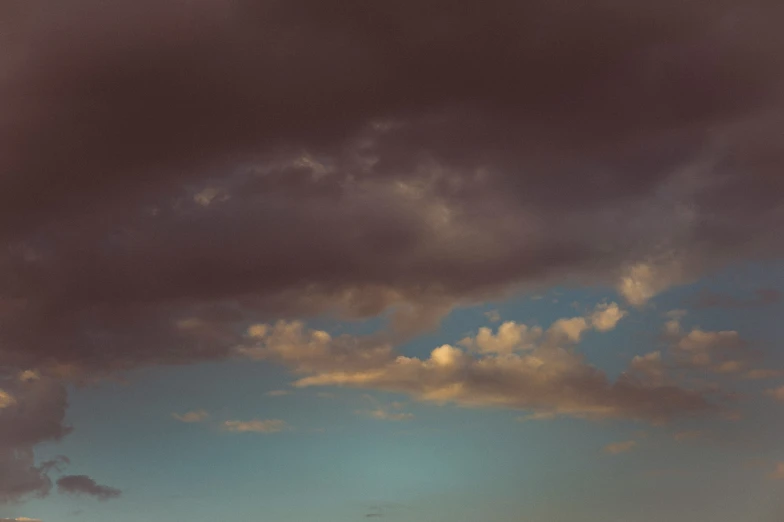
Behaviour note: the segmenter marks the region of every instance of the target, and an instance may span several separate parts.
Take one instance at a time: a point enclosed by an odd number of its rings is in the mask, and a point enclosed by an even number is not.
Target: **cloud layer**
[[[322,386],[346,386],[406,393],[420,400],[435,403],[453,403],[464,406],[506,407],[531,411],[540,418],[562,415],[590,418],[630,418],[661,423],[677,416],[704,413],[714,407],[702,392],[684,388],[665,378],[659,357],[635,358],[628,371],[612,383],[602,371],[587,363],[574,347],[588,330],[607,331],[607,313],[614,318],[624,315],[615,303],[599,306],[586,317],[560,318],[546,330],[508,322],[500,325],[495,333],[488,328],[481,328],[477,336],[464,339],[459,343],[467,347],[467,351],[448,344],[435,348],[427,359],[405,356],[382,344],[366,346],[374,340],[346,336],[334,337],[323,331],[306,329],[302,323],[279,322],[273,326],[257,325],[250,328],[246,344],[237,349],[238,354],[253,358],[277,360],[291,367],[296,373],[305,374],[294,383],[299,387]],[[378,418],[392,418],[387,410],[380,408],[370,413]]]
[[[0,362],[21,366],[51,365],[64,375],[224,357],[235,340],[219,324],[331,313],[364,318],[393,308],[392,326],[401,333],[422,330],[458,304],[558,281],[615,284],[629,302],[640,307],[656,293],[730,261],[779,255],[781,178],[774,173],[780,161],[782,60],[780,31],[774,22],[782,7],[764,0],[704,2],[597,2],[569,10],[546,1],[454,4],[438,0],[377,5],[353,1],[336,11],[307,0],[259,5],[244,0],[144,1],[127,6],[84,0],[68,11],[50,0],[10,3],[0,61],[0,95],[11,103],[0,119],[0,242],[0,316],[6,326],[0,334]]]

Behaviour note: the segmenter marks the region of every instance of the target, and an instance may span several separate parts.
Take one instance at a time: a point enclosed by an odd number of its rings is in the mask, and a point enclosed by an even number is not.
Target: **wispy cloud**
[[[271,397],[276,397],[283,396],[291,394],[291,390],[285,390],[280,389],[276,390],[272,390],[264,394]]]
[[[498,322],[501,320],[501,316],[498,310],[491,310],[484,313],[485,317],[492,323]]]
[[[603,451],[608,454],[615,455],[628,452],[635,448],[637,446],[637,442],[633,440],[629,440],[625,441],[619,442],[609,444],[604,447]]]
[[[245,421],[233,420],[225,421],[222,425],[226,431],[242,433],[274,433],[289,430],[290,426],[285,421],[278,419],[267,419],[265,420],[253,420]]]
[[[190,411],[183,414],[179,414],[175,413],[171,415],[173,418],[181,422],[188,423],[197,423],[205,421],[209,418],[209,413],[204,410],[197,410],[193,411]]]

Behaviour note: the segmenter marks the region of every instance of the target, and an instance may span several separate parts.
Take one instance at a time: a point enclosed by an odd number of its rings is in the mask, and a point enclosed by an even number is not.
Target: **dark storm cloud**
[[[122,493],[118,489],[98,484],[95,480],[85,475],[67,475],[60,477],[57,481],[58,491],[63,494],[80,495],[86,495],[94,497],[100,500],[107,500],[119,497]]]
[[[577,7],[548,2],[343,2],[338,6],[306,1],[248,2],[237,0],[145,1],[123,4],[79,0],[66,7],[48,0],[32,0],[3,6],[0,94],[9,108],[0,115],[0,235],[6,246],[0,258],[0,362],[9,366],[38,365],[69,376],[80,367],[103,371],[226,356],[243,324],[252,320],[333,312],[353,317],[373,316],[395,306],[394,327],[403,332],[425,328],[458,303],[502,295],[516,287],[565,280],[614,284],[629,266],[645,263],[627,283],[630,303],[640,304],[657,291],[735,258],[779,255],[775,242],[781,230],[779,159],[782,125],[780,5],[767,1],[599,2]]]

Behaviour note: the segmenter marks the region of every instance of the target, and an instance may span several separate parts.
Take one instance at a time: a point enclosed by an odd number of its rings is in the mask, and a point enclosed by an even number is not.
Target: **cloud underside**
[[[0,363],[21,366],[50,365],[62,376],[224,357],[238,339],[215,325],[332,313],[344,317],[369,317],[390,311],[390,327],[402,337],[431,326],[454,307],[556,282],[614,285],[630,304],[641,306],[661,291],[732,261],[780,255],[782,177],[775,175],[782,158],[781,62],[778,6],[762,0],[747,2],[601,2],[567,9],[547,1],[458,4],[437,1],[385,3],[351,2],[338,11],[307,0],[268,4],[240,0],[144,1],[123,5],[78,0],[78,9],[66,10],[50,0],[11,3],[1,23],[15,30],[2,31],[0,96],[10,102],[0,118],[0,266]]]

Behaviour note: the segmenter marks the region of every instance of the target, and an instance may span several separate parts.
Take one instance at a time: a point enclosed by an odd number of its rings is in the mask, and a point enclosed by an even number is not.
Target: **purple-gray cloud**
[[[333,312],[357,318],[397,307],[395,329],[406,333],[430,326],[454,305],[556,280],[620,285],[630,302],[639,305],[657,292],[732,260],[779,256],[781,178],[775,172],[780,161],[782,60],[778,4],[764,1],[627,2],[604,1],[567,9],[547,1],[348,3],[338,10],[305,0],[259,4],[242,0],[146,1],[125,5],[79,0],[79,8],[65,9],[50,0],[12,1],[6,12],[0,70],[0,95],[11,102],[0,118],[0,236],[6,247],[0,258],[0,313],[4,324],[0,360],[13,365],[48,363],[105,370],[224,357],[235,340],[226,323]],[[199,343],[174,324],[193,315],[202,319]]]
[[[59,478],[57,481],[58,492],[63,494],[78,495],[86,495],[94,497],[99,500],[107,500],[119,497],[122,492],[118,489],[98,484],[95,480],[85,475],[66,475]]]

